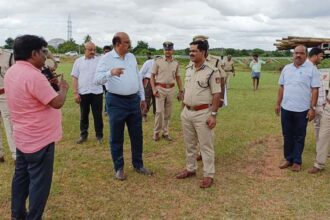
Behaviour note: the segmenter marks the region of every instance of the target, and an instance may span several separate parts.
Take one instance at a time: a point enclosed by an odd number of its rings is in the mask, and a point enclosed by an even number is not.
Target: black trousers
[[[152,88],[151,86],[150,79],[148,79],[148,81],[147,85],[144,89],[145,93],[145,99],[147,106],[147,107],[143,113],[142,114],[143,116],[147,116],[147,112],[148,113],[152,103],[153,111],[154,116],[156,111],[156,107],[155,96],[153,94]]]
[[[103,93],[99,94],[86,94],[82,95],[80,94],[81,99],[80,106],[80,136],[83,138],[87,138],[88,136],[89,118],[89,114],[91,108],[92,112],[94,121],[94,127],[97,139],[98,138],[103,138],[103,126],[104,128],[102,115],[103,99]]]

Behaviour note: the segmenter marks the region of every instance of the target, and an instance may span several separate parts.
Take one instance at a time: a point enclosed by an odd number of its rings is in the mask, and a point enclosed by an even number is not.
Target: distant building
[[[53,38],[55,39],[50,39],[52,40],[48,41],[48,45],[49,45],[57,49],[59,45],[65,42],[65,40],[60,38]]]

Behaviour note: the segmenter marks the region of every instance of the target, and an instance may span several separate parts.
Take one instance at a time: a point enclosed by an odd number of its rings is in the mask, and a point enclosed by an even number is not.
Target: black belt
[[[136,97],[137,95],[137,93],[129,95],[121,95],[113,93],[111,93],[107,91],[108,93],[114,96],[121,98],[128,99],[132,99]]]

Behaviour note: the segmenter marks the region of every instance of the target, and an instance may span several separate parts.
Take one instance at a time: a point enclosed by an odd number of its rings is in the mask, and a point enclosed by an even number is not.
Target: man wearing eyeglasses
[[[95,56],[96,49],[95,44],[91,42],[87,42],[85,45],[85,55],[77,59],[74,63],[71,75],[73,78],[73,87],[75,102],[80,105],[80,138],[76,142],[77,144],[81,144],[86,141],[88,137],[89,119],[89,113],[91,108],[94,120],[94,125],[96,136],[97,142],[101,144],[103,141],[103,120],[102,116],[103,90],[102,85],[94,85],[94,78],[96,74],[96,70],[99,60],[99,58]]]
[[[59,91],[57,92],[53,89],[45,76],[40,72],[45,63],[46,57],[45,51],[47,43],[44,39],[37,36],[29,35],[24,35],[15,39],[14,44],[14,55],[16,62],[6,73],[4,80],[6,94],[13,127],[14,138],[17,149],[15,172],[12,183],[12,219],[42,219],[43,212],[47,201],[51,186],[52,180],[54,159],[55,143],[60,140],[62,136],[61,115],[60,108],[64,105],[68,88],[67,82],[63,78],[63,74],[59,82]],[[29,198],[28,205],[28,209],[26,208],[27,198]]]
[[[131,42],[129,36],[123,32],[119,32],[114,35],[112,41],[114,49],[102,57],[97,68],[97,74],[94,82],[99,85],[105,84],[107,91],[106,99],[107,109],[109,115],[110,133],[110,147],[115,173],[115,178],[122,181],[126,179],[124,172],[124,158],[123,154],[124,130],[126,124],[131,141],[132,163],[135,171],[140,174],[152,176],[153,172],[144,167],[142,156],[143,150],[142,117],[141,113],[146,107],[145,97],[141,74],[139,73],[135,56],[128,51],[131,47]]]

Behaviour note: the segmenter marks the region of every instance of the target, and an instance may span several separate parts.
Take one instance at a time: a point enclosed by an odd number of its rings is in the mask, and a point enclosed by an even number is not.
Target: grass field
[[[127,133],[125,135],[125,169],[128,179],[122,182],[114,180],[113,167],[110,156],[108,143],[97,145],[91,128],[88,142],[77,146],[74,141],[79,137],[79,107],[74,103],[71,88],[65,105],[62,110],[64,136],[62,141],[57,144],[53,184],[45,212],[45,219],[242,219],[330,219],[330,168],[314,176],[308,174],[307,169],[312,166],[315,154],[313,124],[309,123],[303,160],[302,172],[294,173],[289,170],[281,170],[277,168],[282,158],[282,138],[279,118],[274,114],[274,110],[277,92],[277,81],[280,74],[276,71],[266,71],[262,73],[260,89],[254,93],[249,73],[244,66],[240,66],[235,77],[231,81],[228,93],[229,105],[220,111],[217,120],[215,147],[216,151],[216,170],[215,183],[211,189],[201,190],[198,185],[202,175],[202,163],[199,163],[197,177],[184,180],[175,180],[174,175],[185,167],[185,150],[180,120],[180,105],[177,101],[174,106],[170,131],[174,141],[170,143],[163,140],[156,143],[152,140],[153,116],[149,114],[149,120],[143,125],[144,139],[144,161],[146,166],[154,171],[155,175],[151,177],[142,176],[134,172],[131,164],[130,145]],[[0,165],[0,219],[10,219],[10,186],[14,169],[7,146],[5,146],[7,162]],[[61,63],[57,72],[64,72],[67,80],[71,83],[70,74],[72,62]],[[109,133],[108,118],[104,116],[106,138]]]

